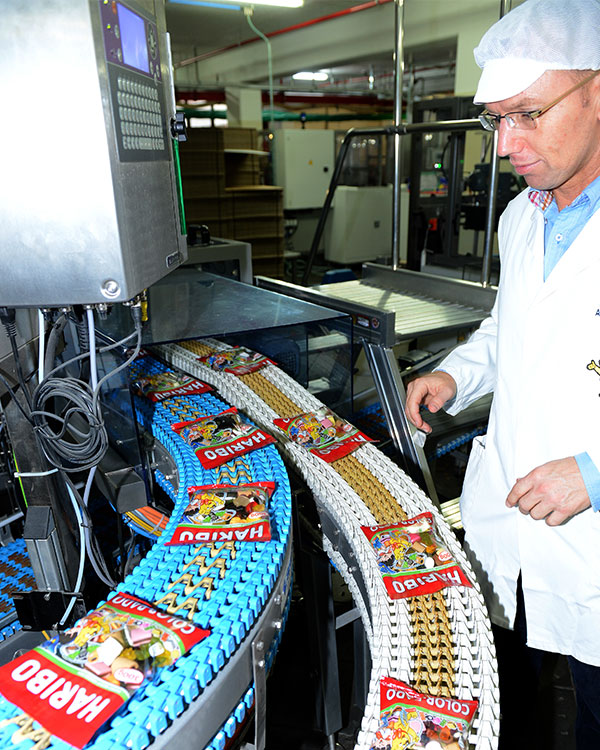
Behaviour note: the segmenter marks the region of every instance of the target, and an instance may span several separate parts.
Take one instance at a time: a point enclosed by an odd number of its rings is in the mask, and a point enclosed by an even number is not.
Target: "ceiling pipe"
[[[251,29],[266,43],[267,51],[268,78],[269,90],[270,115],[269,124],[269,129],[272,130],[272,120],[274,108],[274,94],[273,77],[272,54],[272,47],[270,39],[261,31],[256,27],[252,20],[253,11],[253,7],[244,7],[244,14]]]
[[[286,27],[266,34],[265,37],[272,38],[281,35],[313,26],[327,21],[334,20],[355,13],[371,9],[395,1],[393,0],[371,0],[355,6],[320,17]],[[238,48],[258,41],[256,38],[250,38],[239,43],[230,45],[175,63],[174,68],[178,69]]]

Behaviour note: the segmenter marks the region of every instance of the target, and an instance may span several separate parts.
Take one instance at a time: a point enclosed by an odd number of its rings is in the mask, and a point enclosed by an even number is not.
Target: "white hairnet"
[[[523,91],[533,83],[547,70],[600,70],[600,0],[526,0],[503,17],[487,31],[474,51],[475,60],[483,70],[474,99],[475,103],[502,101]]]

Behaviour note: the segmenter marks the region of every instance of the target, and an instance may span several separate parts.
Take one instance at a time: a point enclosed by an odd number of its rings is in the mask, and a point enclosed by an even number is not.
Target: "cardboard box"
[[[234,237],[237,239],[251,240],[265,238],[284,238],[284,232],[283,217],[279,216],[269,217],[262,217],[258,217],[244,218],[243,219],[235,218],[233,222],[234,228]]]
[[[204,176],[214,174],[224,175],[226,170],[225,159],[224,152],[219,150],[210,150],[202,149],[186,151],[183,147],[180,150],[180,161],[182,177],[191,176]]]
[[[283,216],[283,209],[282,188],[275,186],[271,186],[259,185],[261,186],[243,187],[230,187],[226,188],[226,194],[232,196],[233,202],[233,214],[235,219],[250,218],[261,216]]]
[[[194,175],[192,176],[186,176],[182,181],[182,185],[184,201],[189,198],[201,198],[220,197],[225,194],[225,180],[224,175],[206,175],[204,176]]]
[[[253,256],[253,274],[277,278],[283,278],[284,274],[284,267],[283,256],[280,257],[255,259]]]
[[[255,258],[259,259],[280,257],[283,258],[284,243],[283,238],[258,238],[250,241],[252,252],[253,262]]]
[[[218,150],[222,151],[224,147],[224,138],[223,134],[226,128],[218,128],[212,127],[208,128],[187,128],[187,140],[180,145],[180,151],[192,151],[198,149]]]
[[[252,128],[236,128],[228,127],[222,129],[223,135],[223,147],[226,149],[258,149],[258,131]]]

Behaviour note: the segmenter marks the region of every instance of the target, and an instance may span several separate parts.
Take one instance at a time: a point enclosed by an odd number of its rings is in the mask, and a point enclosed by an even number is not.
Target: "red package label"
[[[269,541],[271,537],[268,504],[275,487],[274,482],[259,482],[243,485],[209,485],[188,488],[189,503],[183,512],[182,517],[167,545],[194,544],[208,542],[242,541],[258,542]]]
[[[274,438],[250,424],[243,422],[234,407],[218,414],[202,417],[188,422],[174,423],[171,428],[192,448],[204,468],[213,468],[251,451],[265,447],[275,442]]]
[[[435,592],[447,586],[472,586],[462,570],[456,563],[449,552],[437,538],[432,513],[423,513],[411,519],[393,524],[361,527],[371,544],[376,555],[388,594],[393,599],[406,598]]]
[[[48,732],[81,749],[94,734],[159,668],[170,666],[184,653],[208,635],[208,631],[198,628],[191,623],[158,610],[151,604],[132,595],[119,593],[110,600],[84,617],[69,631],[0,667],[0,691],[5,697],[39,722]]]
[[[233,347],[233,348],[216,352],[208,356],[199,358],[200,362],[217,371],[222,371],[234,374],[238,376],[254,372],[266,366],[274,363],[266,357],[258,353],[244,347]]]
[[[469,746],[468,735],[473,718],[478,706],[478,701],[442,698],[421,693],[402,682],[385,676],[380,682],[380,725],[371,744],[371,750],[387,750],[391,747],[431,750],[466,750]]]
[[[161,372],[150,376],[136,380],[132,385],[134,392],[149,399],[151,402],[159,402],[165,399],[181,396],[186,396],[205,393],[213,390],[209,385],[200,381],[181,374],[177,374],[173,372]]]
[[[324,407],[315,412],[304,413],[292,418],[279,418],[272,420],[274,424],[282,429],[293,441],[309,450],[313,454],[330,463],[349,454],[366,442],[371,440],[352,425]]]

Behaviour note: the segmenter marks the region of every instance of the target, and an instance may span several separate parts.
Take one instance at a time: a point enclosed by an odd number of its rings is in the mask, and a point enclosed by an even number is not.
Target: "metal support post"
[[[490,182],[488,194],[489,196],[486,219],[486,227],[484,241],[484,250],[482,262],[481,284],[485,287],[489,286],[491,277],[491,271],[493,248],[493,244],[495,232],[496,202],[497,190],[499,177],[498,144],[498,131],[494,131],[492,139],[492,150],[490,160]]]
[[[266,700],[267,696],[266,679],[265,642],[263,638],[263,634],[259,633],[258,637],[252,642],[252,658],[255,696],[255,733],[254,746],[255,750],[264,750],[266,742]]]
[[[395,357],[392,349],[363,342],[364,348],[375,384],[395,447],[403,458],[405,471],[429,496],[432,501],[439,507],[439,501],[423,448],[414,442],[405,412],[406,394]]]
[[[404,65],[404,0],[395,0],[395,41],[394,64],[394,127],[399,128],[402,124],[402,96]],[[400,250],[401,189],[401,150],[402,140],[398,129],[394,135],[394,170],[393,193],[392,240],[392,269],[397,270],[399,266]]]

